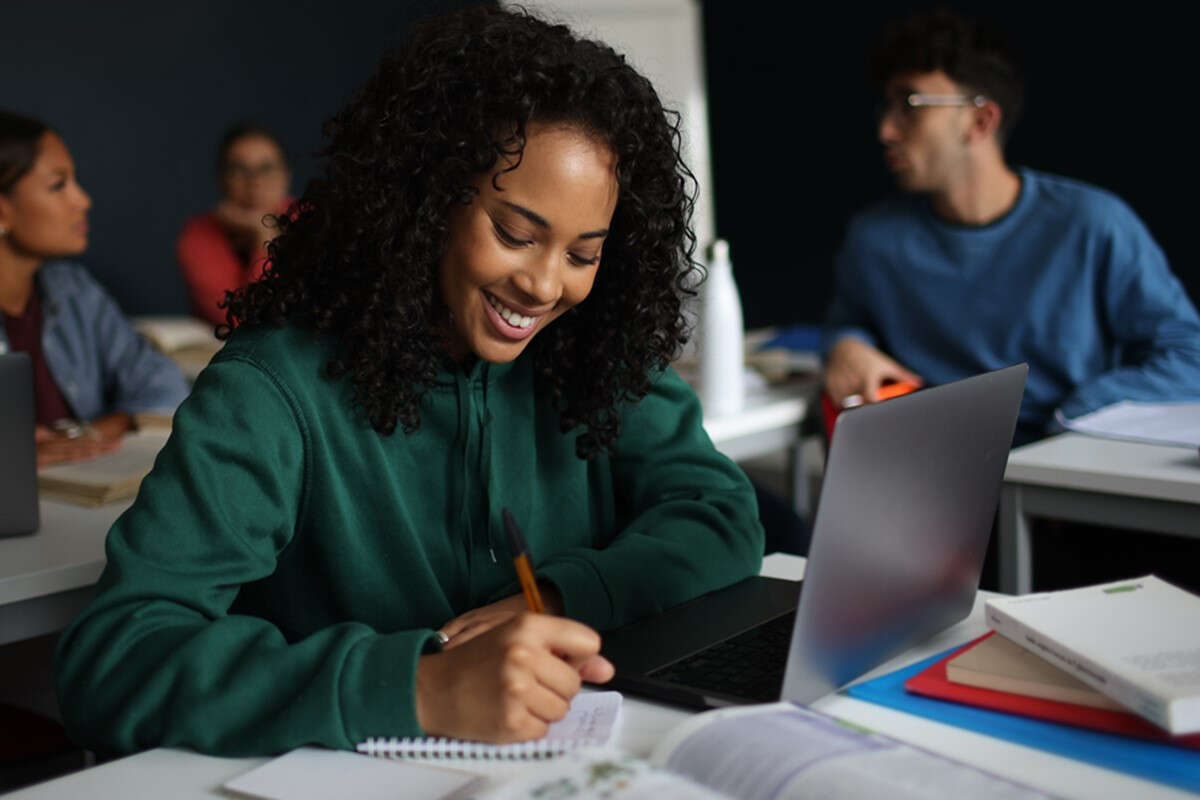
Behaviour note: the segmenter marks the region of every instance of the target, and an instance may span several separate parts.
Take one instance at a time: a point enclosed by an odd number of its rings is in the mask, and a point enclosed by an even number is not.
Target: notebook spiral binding
[[[512,760],[544,759],[562,755],[577,745],[567,740],[539,740],[502,745],[476,741],[445,738],[395,738],[372,737],[357,745],[357,751],[369,756],[389,758]]]

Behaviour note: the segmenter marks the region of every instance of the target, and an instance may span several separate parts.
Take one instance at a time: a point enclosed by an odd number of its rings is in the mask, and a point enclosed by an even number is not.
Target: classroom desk
[[[1040,516],[1077,522],[1196,537],[1200,536],[1200,457],[1195,449],[1116,440],[1071,433],[1066,433],[1012,450],[1008,461],[1001,497],[999,524],[999,576],[1001,592],[1021,594],[1032,590],[1032,554],[1031,517]]]
[[[104,543],[106,533],[121,513],[130,505],[129,501],[90,508],[44,499],[40,503],[40,529],[33,535],[0,539],[0,645],[59,631],[83,608],[93,595],[95,585],[105,564]]]
[[[838,694],[831,694],[813,703],[815,709],[992,772],[1012,777],[1036,788],[1066,798],[1138,798],[1142,800],[1173,800],[1194,795],[1127,775],[920,718]],[[268,761],[264,758],[219,758],[161,747],[5,795],[7,800],[57,800],[69,798],[148,800],[166,797],[193,800],[229,797],[218,788],[226,781]],[[626,696],[616,746],[638,756],[647,756],[658,741],[691,712]],[[970,617],[868,674],[864,679],[898,668],[978,636],[985,630],[981,596]],[[804,558],[775,553],[764,560],[762,574],[795,580],[803,576]]]
[[[747,393],[745,406],[739,413],[718,417],[705,417],[703,425],[715,447],[732,460],[737,461],[759,457],[783,450],[788,452],[786,481],[794,508],[801,517],[807,518],[812,505],[802,461],[801,446],[806,430],[805,422],[819,395],[822,379],[818,374],[797,376],[783,383],[773,384]]]

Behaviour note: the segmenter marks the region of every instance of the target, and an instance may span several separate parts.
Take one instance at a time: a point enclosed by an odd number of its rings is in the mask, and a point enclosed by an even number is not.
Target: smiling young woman
[[[740,470],[711,447],[695,395],[667,364],[686,336],[680,307],[691,269],[689,174],[680,159],[678,119],[664,111],[649,82],[609,48],[522,13],[474,8],[423,25],[403,51],[384,58],[367,84],[326,127],[325,174],[310,185],[280,227],[264,277],[230,298],[228,344],[201,375],[136,503],[109,534],[109,562],[96,599],[60,640],[58,679],[70,728],[82,743],[112,751],[175,744],[223,754],[272,753],[313,742],[344,749],[369,736],[437,734],[500,742],[538,737],[563,714],[582,681],[604,682],[612,675],[596,634],[757,572],[763,545],[752,489]],[[549,614],[528,614],[501,533],[506,508],[524,529]]]

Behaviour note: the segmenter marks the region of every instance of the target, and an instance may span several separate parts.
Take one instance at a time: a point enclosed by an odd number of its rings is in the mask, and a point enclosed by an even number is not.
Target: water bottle
[[[712,246],[707,278],[702,286],[699,324],[700,374],[700,397],[705,417],[711,419],[736,413],[743,408],[745,397],[744,374],[744,335],[742,310],[729,256],[728,242],[717,239]]]

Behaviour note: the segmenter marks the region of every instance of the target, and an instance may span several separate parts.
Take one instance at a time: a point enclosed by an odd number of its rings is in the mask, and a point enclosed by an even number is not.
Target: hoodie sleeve
[[[627,522],[601,549],[575,548],[559,553],[539,567],[539,575],[555,584],[563,596],[566,614],[601,630],[611,629],[751,576],[760,570],[764,539],[753,488],[740,468],[715,449],[702,426],[701,408],[695,393],[673,370],[667,369],[644,399],[624,408],[622,430],[611,455],[614,490],[628,510]]]
[[[200,375],[192,394],[179,409],[171,437],[131,507],[112,528],[106,543],[107,564],[95,598],[60,638],[56,661],[56,680],[66,724],[75,741],[90,748],[124,752],[159,746],[181,746],[219,755],[268,755],[311,743],[346,749],[370,735],[420,735],[413,690],[418,656],[435,645],[432,631],[416,630],[382,634],[354,621],[336,624],[294,641],[268,620],[230,611],[241,587],[272,574],[279,554],[302,524],[311,464],[308,432],[290,394],[269,373],[242,358],[220,358]]]

